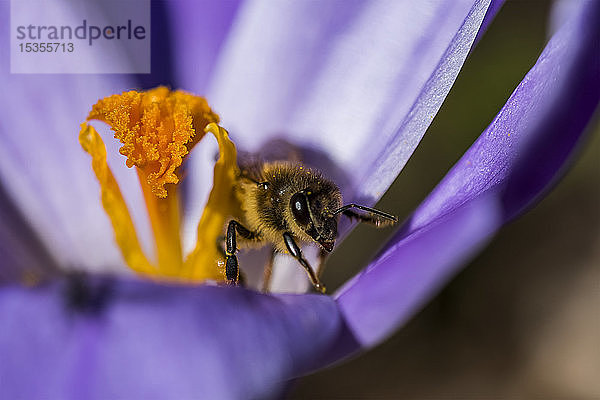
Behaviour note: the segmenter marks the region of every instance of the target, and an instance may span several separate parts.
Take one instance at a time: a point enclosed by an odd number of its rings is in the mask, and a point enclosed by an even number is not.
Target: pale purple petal
[[[389,1],[270,2],[266,1],[248,1],[241,8],[216,70],[216,75],[210,86],[209,97],[236,141],[244,150],[257,151],[269,139],[281,136],[299,146],[322,149],[341,170],[351,171],[356,185],[369,180],[370,185],[358,195],[375,199],[381,195],[398,173],[418,143],[453,83],[475,38],[490,1],[440,1],[403,2]],[[367,167],[377,161],[377,169],[386,171],[372,179],[375,172]]]
[[[4,95],[0,101],[0,178],[11,201],[15,203],[48,248],[53,258],[64,268],[76,267],[97,270],[117,269],[122,268],[121,257],[114,244],[112,229],[100,203],[99,186],[91,169],[90,158],[81,148],[78,142],[79,124],[84,121],[92,105],[100,98],[129,89],[137,83],[132,77],[119,75],[11,74],[9,70],[9,60],[7,56],[0,64],[0,82]],[[134,188],[135,174],[123,168],[123,157],[118,156],[117,145],[106,129],[105,141],[115,164],[121,166],[113,171],[122,183],[122,189]],[[0,17],[5,21],[9,21],[9,3],[2,1],[0,5]],[[142,204],[141,193],[124,194],[136,204]],[[9,38],[9,23],[0,25],[0,35]],[[144,210],[138,207],[139,212],[133,213],[141,225],[144,221]],[[3,54],[9,54],[8,40],[3,40],[0,44]],[[99,62],[107,62],[98,54]]]
[[[488,8],[489,0],[402,2],[384,0],[370,2],[356,1],[294,2],[247,1],[241,7],[217,64],[208,97],[239,148],[247,151],[264,153],[274,139],[284,139],[304,151],[321,152],[306,161],[321,169],[338,183],[347,201],[354,199],[370,205],[386,190],[413,152],[451,87],[469,51]],[[208,142],[199,147],[191,161],[189,178],[196,185],[189,195],[188,221],[198,221],[211,179],[208,162],[215,146]],[[187,223],[185,227],[186,249],[193,247],[195,225]],[[276,290],[289,291],[289,287],[272,287]]]
[[[15,287],[5,287],[0,290],[0,319],[4,322],[0,334],[0,379],[3,396],[7,398],[105,399],[112,398],[174,399],[178,398],[229,399],[270,398],[280,394],[286,380],[312,367],[315,359],[333,344],[339,331],[340,319],[334,301],[326,296],[313,295],[272,297],[237,288],[163,286],[147,283],[96,279],[92,281],[57,282],[31,290]]]
[[[362,162],[367,166],[355,182],[353,196],[362,203],[371,204],[380,198],[400,172],[414,151],[436,114],[453,84],[466,58],[469,53],[487,10],[489,2],[475,2],[464,21],[445,49],[433,71],[421,88],[413,102],[401,119],[395,120],[396,125],[390,126],[392,134],[388,135],[385,130],[383,140],[380,144],[380,138],[372,141],[378,144],[372,150],[366,149],[369,156]]]
[[[600,95],[600,63],[598,41],[600,34],[600,2],[580,2],[576,17],[555,35],[535,65],[520,84],[492,123],[418,209],[379,258],[344,287],[337,296],[350,331],[362,346],[369,347],[382,340],[407,318],[466,260],[505,222],[527,207],[556,179],[598,104]]]

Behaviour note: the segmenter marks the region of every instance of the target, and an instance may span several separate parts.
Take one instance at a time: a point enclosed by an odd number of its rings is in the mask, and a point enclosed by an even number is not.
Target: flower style
[[[230,398],[265,398],[279,395],[287,380],[375,345],[394,331],[506,222],[532,204],[556,179],[597,106],[600,95],[600,68],[598,54],[600,3],[580,2],[491,124],[414,213],[375,260],[334,295],[267,295],[241,288],[151,282],[142,279],[95,276],[64,279],[58,269],[81,267],[98,272],[123,265],[112,239],[111,228],[97,200],[99,187],[89,171],[89,160],[74,139],[82,113],[99,99],[135,85],[125,77],[26,77],[9,75],[4,64],[0,79],[12,102],[2,111],[0,161],[2,215],[0,280],[13,282],[0,287],[0,314],[6,325],[0,333],[0,383],[8,397],[37,398],[175,397]],[[316,13],[314,3],[246,3],[236,9],[219,9],[206,25],[193,25],[199,32],[182,32],[191,18],[197,18],[196,3],[173,2],[175,72],[187,90],[204,91],[210,71],[212,76],[208,97],[241,147],[253,151],[275,132],[293,141],[322,149],[341,169],[362,171],[342,186],[345,198],[373,203],[382,194],[406,162],[446,96],[471,47],[497,5],[484,0],[431,4],[427,10],[401,2],[352,3],[342,9],[326,2]],[[195,185],[190,193],[188,218],[197,222],[206,186]],[[202,44],[209,30],[214,41],[200,46],[209,50],[223,46],[216,61],[217,50],[202,55],[202,65],[191,50]],[[200,181],[205,161],[201,156],[192,160],[188,180]],[[54,278],[28,289],[17,282],[46,274]],[[151,171],[144,177],[155,194],[162,194],[161,184],[150,178]],[[114,172],[125,190],[130,187],[132,176]],[[18,107],[36,107],[36,118],[25,117]],[[236,21],[226,42],[224,29],[235,13]],[[139,200],[147,193],[131,193],[123,197]],[[39,96],[41,91],[56,96],[51,100]],[[0,2],[0,12],[6,16],[7,6]],[[83,127],[83,143],[91,132]]]

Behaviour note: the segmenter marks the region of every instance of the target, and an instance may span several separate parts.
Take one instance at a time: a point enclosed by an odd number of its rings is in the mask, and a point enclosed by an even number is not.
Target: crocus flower
[[[6,398],[265,398],[279,395],[287,380],[376,345],[405,322],[456,270],[485,245],[502,225],[531,205],[557,178],[597,106],[600,95],[600,71],[597,42],[600,32],[600,3],[580,1],[491,124],[368,267],[332,295],[266,295],[244,288],[164,283],[130,277],[93,275],[65,278],[61,271],[70,268],[99,272],[118,272],[123,263],[113,242],[110,225],[98,200],[98,185],[89,169],[89,159],[75,140],[79,125],[97,100],[135,85],[125,77],[10,76],[5,62],[0,79],[7,96],[2,108],[0,162],[2,228],[0,239],[2,287],[0,291],[0,389]],[[216,10],[194,3],[173,2],[173,55],[179,84],[192,91],[204,91],[211,75],[208,97],[239,146],[253,152],[274,134],[322,150],[340,169],[361,171],[342,187],[346,199],[373,203],[386,189],[410,156],[441,104],[486,19],[498,5],[485,0],[416,5],[406,2],[343,3],[346,7],[325,3],[249,3]],[[198,221],[200,200],[207,192],[199,184],[192,187],[190,219]],[[199,179],[207,163],[200,157],[191,161],[188,180]],[[115,173],[127,198],[141,199],[141,193],[129,192],[131,176]],[[29,288],[19,283],[43,275],[50,279]],[[225,29],[235,14],[235,22],[225,43]],[[199,21],[207,21],[188,31],[186,21]],[[7,4],[0,3],[0,11],[6,18]]]

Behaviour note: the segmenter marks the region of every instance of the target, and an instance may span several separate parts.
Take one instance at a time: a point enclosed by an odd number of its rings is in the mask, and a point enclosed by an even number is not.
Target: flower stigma
[[[236,149],[226,130],[217,125],[219,118],[210,108],[205,99],[180,90],[172,91],[165,87],[159,87],[144,92],[130,91],[100,99],[93,107],[86,121],[98,120],[108,124],[122,145],[118,151],[126,157],[126,167],[136,168],[154,238],[156,260],[151,261],[142,250],[134,224],[118,184],[107,163],[106,148],[97,130],[86,122],[82,124],[79,139],[81,146],[92,157],[92,168],[100,185],[101,201],[104,209],[112,224],[116,241],[125,262],[133,271],[150,278],[194,282],[209,280],[224,281],[225,277],[217,241],[222,235],[226,218],[237,213],[240,204],[233,194],[233,186],[239,173]],[[215,164],[213,187],[197,228],[197,242],[193,251],[185,257],[182,252],[179,184],[182,178],[180,168],[190,151],[209,132],[214,135],[219,145],[219,158]]]

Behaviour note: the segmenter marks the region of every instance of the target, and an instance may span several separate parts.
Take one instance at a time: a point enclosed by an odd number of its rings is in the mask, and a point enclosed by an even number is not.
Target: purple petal
[[[0,285],[9,282],[43,279],[58,272],[56,264],[43,244],[29,226],[27,221],[12,202],[2,186],[0,186]]]
[[[270,398],[283,388],[285,380],[305,371],[321,353],[330,347],[339,330],[340,321],[335,302],[330,297],[313,295],[272,297],[237,288],[164,286],[133,281],[109,281],[97,279],[93,281],[56,282],[30,291],[17,287],[5,287],[0,290],[0,319],[4,322],[0,334],[0,378],[3,396],[10,398],[67,398],[82,399],[131,398],[191,398],[224,399]]]
[[[336,295],[338,304],[344,317],[347,329],[346,334],[353,339],[336,347],[331,357],[335,359],[357,349],[352,346],[371,347],[386,337],[405,322],[428,301],[432,293],[439,289],[460,267],[464,263],[486,244],[502,222],[498,200],[492,196],[475,199],[464,206],[434,221],[423,229],[412,232],[401,240],[393,239],[394,244],[374,262],[344,287]]]
[[[174,0],[166,3],[171,29],[171,51],[175,61],[173,66],[176,84],[185,90],[189,90],[199,94],[205,93],[206,87],[212,74],[220,49],[228,34],[242,0]]]
[[[378,198],[397,175],[415,148],[452,85],[471,47],[490,2],[465,0],[446,2],[335,1],[325,2],[248,2],[241,9],[216,70],[209,97],[238,144],[244,149],[254,151],[260,149],[269,138],[282,137],[300,146],[323,149],[337,166],[356,175],[356,188],[366,181],[371,183],[358,195],[370,198]],[[378,162],[372,169],[367,166]]]
[[[137,84],[132,77],[123,75],[11,74],[9,70],[9,60],[6,56],[0,64],[0,86],[3,90],[0,109],[0,179],[9,198],[20,210],[50,251],[52,257],[63,267],[80,267],[96,270],[119,269],[122,264],[121,257],[114,244],[112,228],[100,204],[99,187],[91,170],[89,157],[81,148],[78,142],[79,124],[84,121],[91,107],[99,98],[128,89]],[[122,185],[122,189],[135,188],[136,174],[121,167],[114,171]],[[123,158],[118,156],[117,145],[113,139],[107,139],[106,143],[110,153],[114,155],[112,162],[123,166]],[[8,2],[1,1],[0,6],[0,17],[5,21],[9,21]],[[124,194],[138,204],[143,204],[141,193],[134,192]],[[9,23],[0,25],[0,32],[5,38],[9,37]],[[141,225],[146,220],[142,209],[133,216]],[[0,45],[3,54],[9,54],[8,40],[3,40]],[[99,53],[99,62],[105,62]],[[10,225],[8,229],[19,229]],[[124,60],[110,60],[116,63]]]
[[[599,77],[598,42],[593,40],[598,21],[594,12],[587,16],[583,15],[582,4],[594,11],[593,6],[583,2],[571,23],[566,25],[548,44],[535,65],[515,90],[494,120],[413,215],[410,224],[410,230],[415,230],[442,214],[452,210],[481,193],[500,185],[508,185],[510,189],[519,184],[523,193],[520,199],[506,199],[511,203],[504,205],[506,218],[512,217],[524,207],[549,183],[570,153],[597,105],[600,94]],[[509,190],[503,197],[518,196]]]
[[[600,34],[600,2],[580,2],[578,11],[572,20],[553,37],[536,64],[517,88],[493,122],[417,210],[405,226],[394,238],[384,253],[369,267],[341,290],[337,300],[350,331],[362,346],[369,347],[382,340],[404,321],[466,260],[504,223],[532,203],[557,177],[597,106],[600,96],[600,65],[598,41]]]

